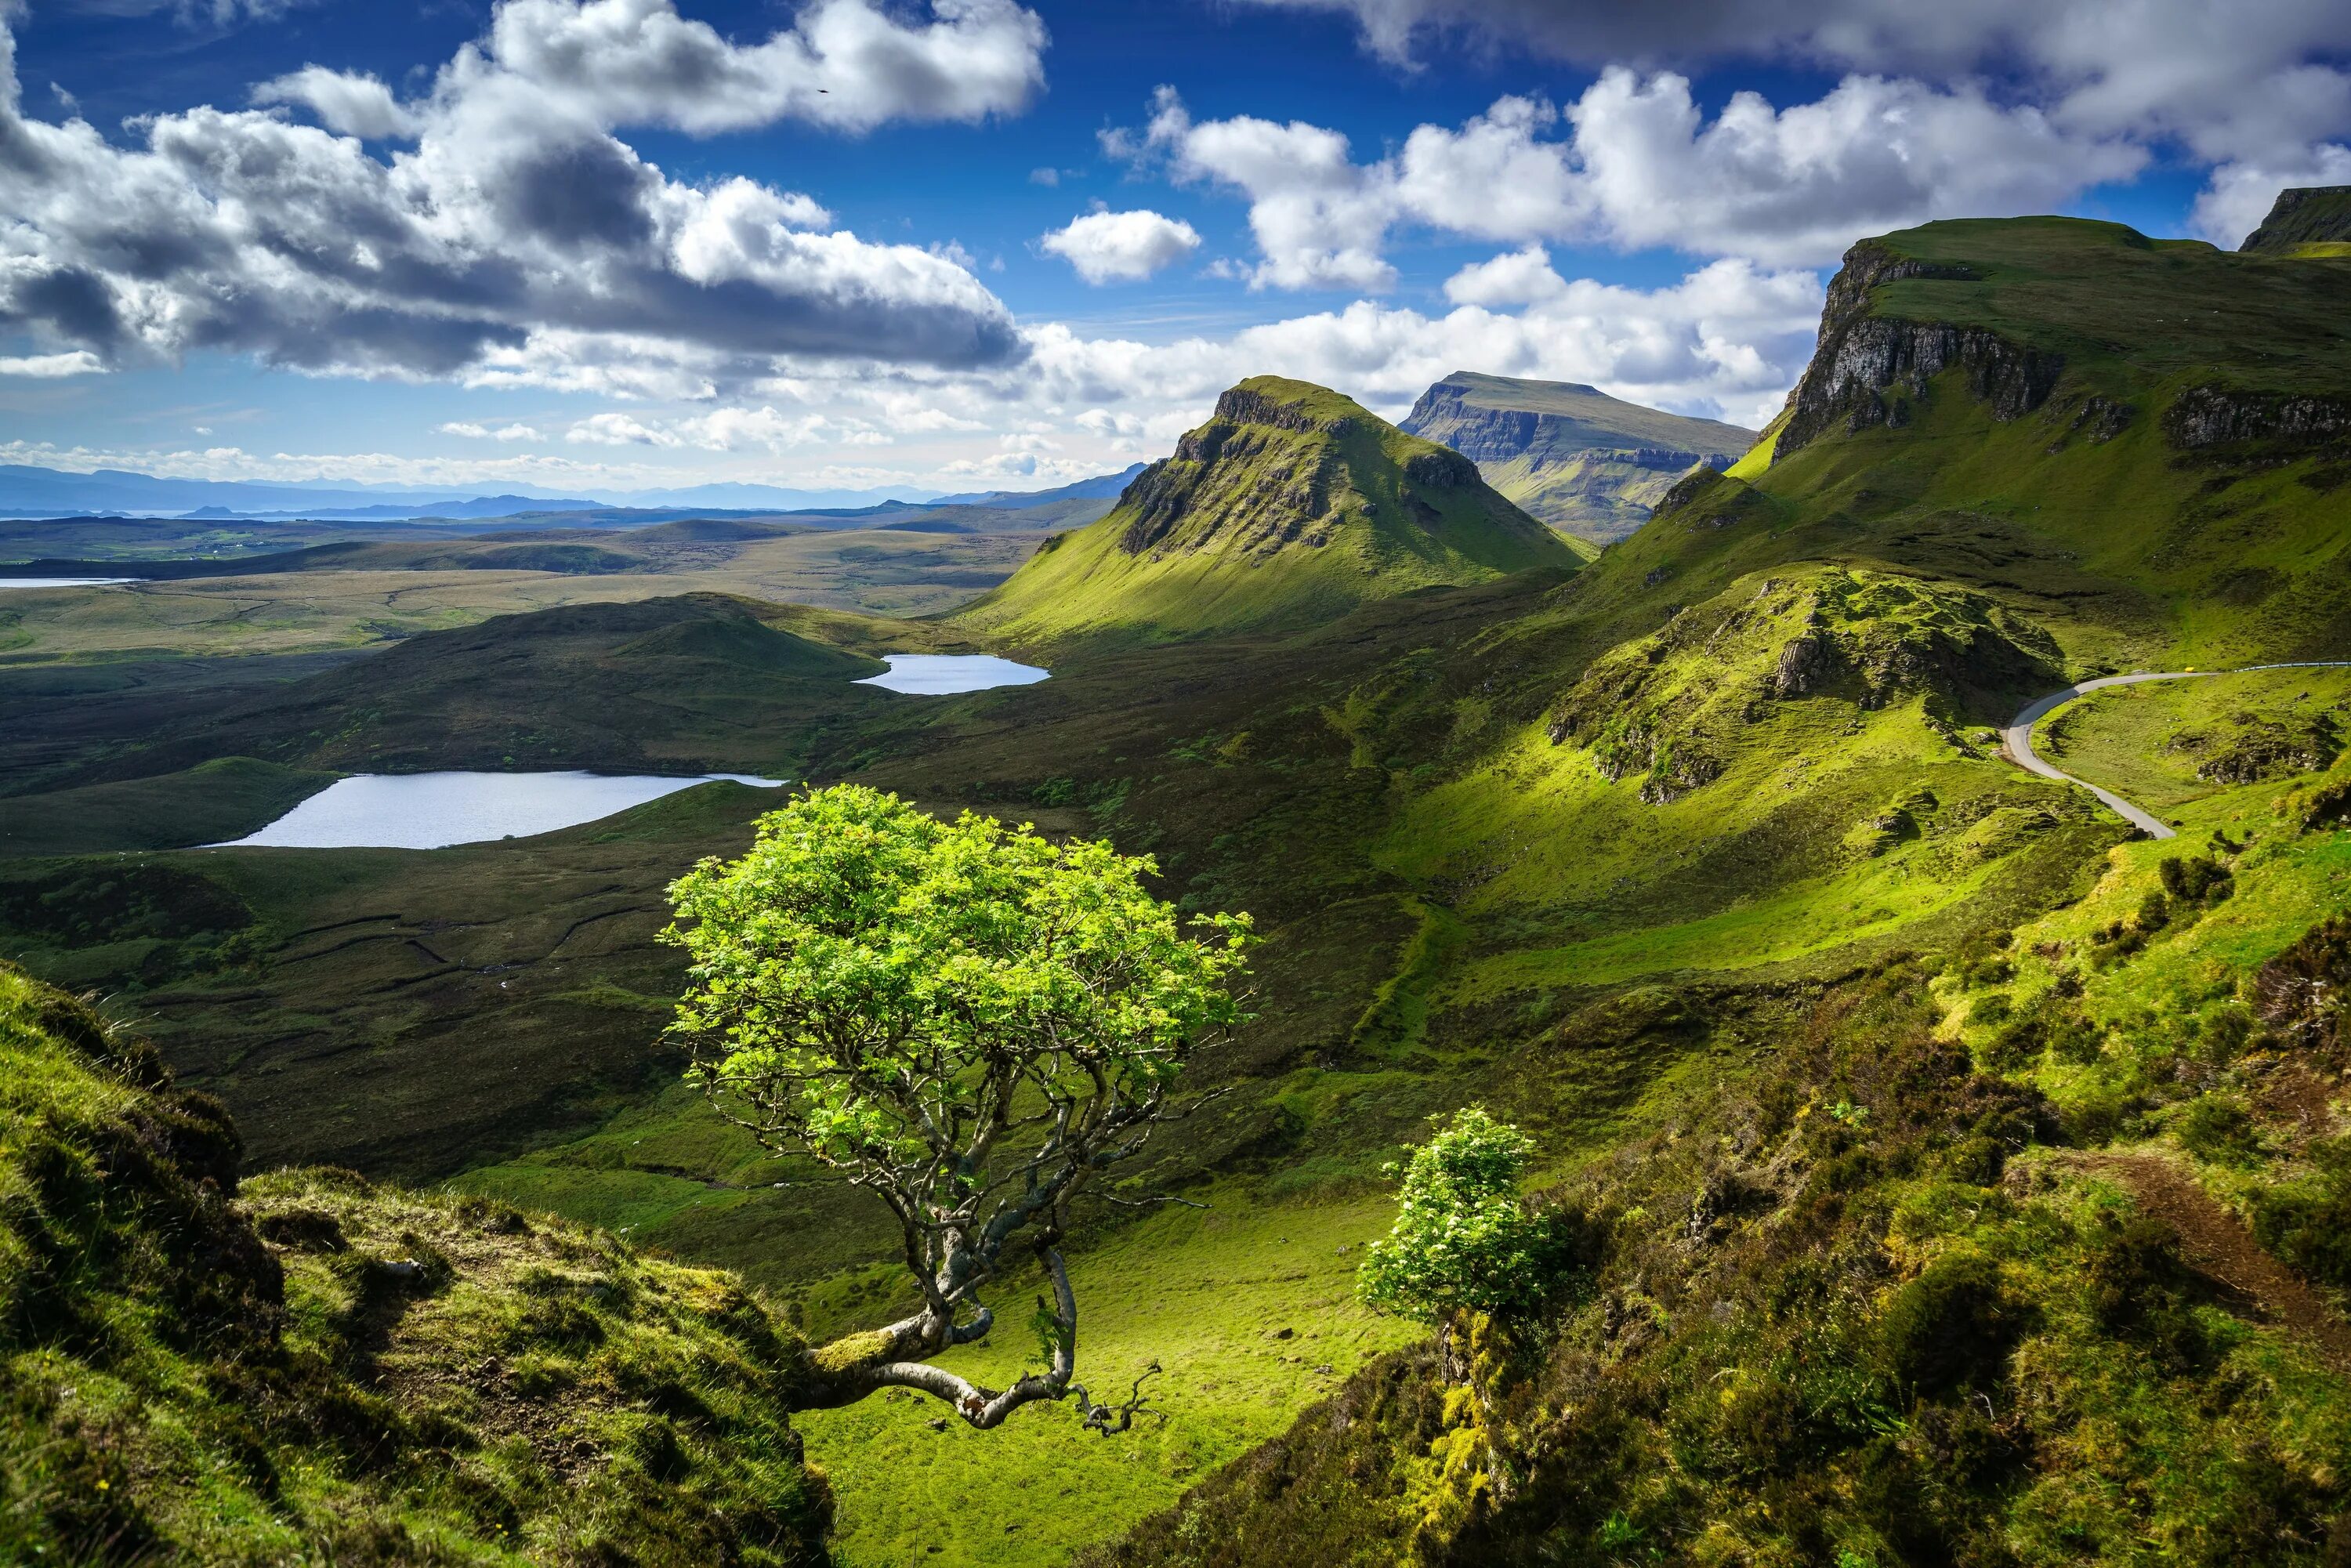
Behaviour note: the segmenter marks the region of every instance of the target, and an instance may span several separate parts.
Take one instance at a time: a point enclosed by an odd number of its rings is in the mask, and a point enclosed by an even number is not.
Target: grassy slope
[[[1021,643],[1085,633],[1164,637],[1316,625],[1367,601],[1541,567],[1572,568],[1578,558],[1484,485],[1428,485],[1407,478],[1405,465],[1443,450],[1403,434],[1339,394],[1303,383],[1259,376],[1233,391],[1280,407],[1298,428],[1223,414],[1188,435],[1176,458],[1136,484],[1103,520],[1050,542],[1011,580],[956,614],[956,624]],[[1153,483],[1189,487],[1173,532],[1138,550],[1126,542]],[[1185,455],[1214,448],[1212,458]]]
[[[237,1193],[237,1138],[215,1102],[175,1091],[147,1048],[120,1035],[82,1005],[0,965],[0,1551],[9,1562],[290,1562],[511,1563],[562,1558],[679,1564],[818,1563],[830,1496],[800,1462],[788,1421],[790,1333],[728,1276],[641,1259],[601,1234],[487,1205],[376,1187],[345,1172],[279,1172]]]
[[[2205,616],[2252,644],[2275,622],[2135,566],[2103,507],[2116,485],[2177,508],[2185,485],[2156,446],[2118,463],[2152,419],[2050,458],[2053,433],[2029,418],[2001,426],[1947,380],[1905,429],[1821,440],[1763,476],[1659,519],[1563,590],[1522,581],[1364,605],[1305,643],[1236,640],[1129,653],[1096,647],[1020,695],[893,712],[816,759],[935,800],[1053,808],[1132,848],[1159,852],[1173,895],[1259,911],[1279,938],[1268,950],[1268,1023],[1210,1071],[1244,1090],[1166,1149],[1165,1178],[1264,1166],[1260,1204],[1312,1209],[1363,1176],[1422,1113],[1480,1095],[1544,1130],[1563,1160],[1672,1115],[1703,1061],[1739,1071],[1751,999],[1818,985],[1894,945],[1945,946],[1971,922],[2035,919],[2115,836],[2070,796],[1962,754],[1999,683],[1932,682],[1887,704],[1856,683],[1766,705],[1754,724],[1686,695],[1745,688],[1773,664],[1786,625],[1766,617],[1739,632],[1729,683],[1712,680],[1704,644],[1771,579],[1809,580],[1821,568],[1916,581],[1930,605],[1971,593],[2053,642],[2066,673],[2169,652],[2173,624]],[[819,1317],[883,1310],[843,1294],[857,1277],[853,1223],[705,1184],[733,1166],[681,1113],[660,1134],[683,1153],[671,1172],[637,1168],[617,1145],[627,1124],[482,1178],[632,1224],[641,1211],[670,1244],[700,1256],[787,1259],[803,1236],[830,1279],[789,1281]],[[504,958],[500,915],[461,967],[424,987],[375,963],[439,932],[387,922],[350,985],[385,1053],[420,1034],[455,1040],[501,977],[471,977]],[[1613,716],[1719,745],[1723,772],[1660,807],[1639,801],[1649,771],[1605,779],[1596,760]],[[543,947],[532,995],[502,1018],[555,1040],[579,1025],[571,997],[643,1012],[607,1036],[614,1052],[649,1038],[658,979],[569,985]],[[511,874],[517,861],[491,852],[386,870],[349,913],[413,909],[411,876],[425,870],[452,925],[468,921],[466,890]],[[1548,727],[1589,672],[1656,646],[1664,680],[1653,689],[1592,688],[1599,728],[1553,743]],[[684,846],[568,872],[641,904]],[[232,967],[206,983],[211,1021],[183,1038],[224,1068],[239,1059],[220,1026],[252,977]],[[2306,458],[2276,469],[2209,476],[2294,503],[2314,468]],[[1174,1312],[1127,1317],[1118,1345],[1198,1332]],[[1113,1486],[1122,1458],[1096,1445],[1102,1494],[1136,1508],[1166,1484]],[[1882,507],[1847,470],[1867,448],[1905,494]],[[291,995],[255,1002],[237,1029],[250,1045],[284,1022]],[[918,1551],[940,1527],[902,1511],[880,1544]],[[1207,1246],[1181,1269],[1211,1286],[1246,1272]],[[1961,903],[1942,883],[1955,857],[1994,867]],[[1829,781],[1771,792],[1794,746]],[[1873,923],[1823,916],[1823,888]],[[1338,1186],[1282,1186],[1287,1170],[1329,1173]],[[1919,629],[1933,621],[1887,607],[1866,618]],[[1929,769],[1937,805],[1904,800]],[[321,887],[350,862],[322,858],[310,874]],[[517,1124],[542,1113],[528,1095],[509,1102]],[[416,1076],[414,1110],[429,1114],[433,1085]],[[313,975],[338,976],[350,959],[324,954]],[[285,1095],[276,1114],[290,1126],[302,1101]]]
[[[337,775],[239,758],[225,758],[157,779],[99,785],[9,800],[0,825],[0,856],[52,856],[117,851],[179,848],[235,839],[258,829],[331,782]]]

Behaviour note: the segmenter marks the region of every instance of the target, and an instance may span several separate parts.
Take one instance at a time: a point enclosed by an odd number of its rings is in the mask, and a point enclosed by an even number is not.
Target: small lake
[[[113,585],[137,580],[130,578],[61,577],[57,578],[26,578],[0,576],[0,591]]]
[[[219,847],[385,848],[428,849],[543,833],[595,821],[703,783],[724,779],[762,788],[778,788],[785,781],[728,773],[690,777],[599,775],[578,771],[507,773],[451,771],[405,775],[360,775],[338,780],[255,834]]]
[[[1049,671],[991,655],[882,654],[889,672],[857,682],[907,695],[949,695],[1006,686],[1031,685],[1048,679]]]

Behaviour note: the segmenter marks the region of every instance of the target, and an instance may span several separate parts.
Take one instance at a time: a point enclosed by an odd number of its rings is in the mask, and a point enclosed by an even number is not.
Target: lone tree
[[[1078,1310],[1060,1249],[1074,1201],[1098,1174],[1138,1155],[1156,1124],[1186,1113],[1172,1093],[1196,1047],[1244,1018],[1234,991],[1255,940],[1247,915],[1200,915],[1186,936],[1174,909],[1141,885],[1156,866],[1095,841],[1061,844],[970,813],[948,824],[871,788],[842,786],[806,793],[760,821],[753,849],[733,863],[706,859],[669,890],[679,920],[664,936],[691,952],[690,983],[672,1030],[693,1044],[699,1076],[720,1110],[775,1152],[802,1152],[880,1197],[896,1218],[923,1308],[912,1316],[810,1353],[809,1408],[837,1407],[893,1385],[946,1399],[972,1427],[992,1428],[1022,1405],[1075,1396],[1094,1430],[1124,1430],[1143,1405],[1139,1385],[1122,1406],[1095,1403],[1075,1381]],[[1045,1365],[1000,1390],[977,1385],[925,1359],[987,1334],[996,1320],[979,1292],[1028,1257],[1040,1263],[1051,1291],[1032,1320]]]
[[[1537,1302],[1551,1284],[1561,1249],[1547,1217],[1530,1212],[1519,1191],[1534,1147],[1520,1130],[1473,1106],[1462,1110],[1413,1154],[1405,1167],[1396,1218],[1387,1238],[1373,1242],[1359,1272],[1358,1293],[1374,1309],[1439,1326],[1448,1347],[1454,1319],[1464,1312],[1506,1317]]]

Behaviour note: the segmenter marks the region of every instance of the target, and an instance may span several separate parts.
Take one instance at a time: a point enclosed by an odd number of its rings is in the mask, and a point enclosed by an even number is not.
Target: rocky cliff
[[[1644,522],[1676,480],[1696,467],[1725,468],[1754,442],[1753,433],[1734,425],[1664,413],[1613,398],[1588,386],[1458,372],[1435,384],[1423,395],[1400,428],[1441,443],[1474,461],[1489,484],[1539,518],[1565,532],[1602,543],[1625,536]]]
[[[1884,285],[1912,278],[1977,282],[1977,274],[1965,265],[1928,262],[1901,255],[1876,242],[1865,241],[1850,249],[1829,288],[1815,354],[1791,397],[1774,455],[1790,455],[1835,426],[1856,432],[1876,425],[1901,425],[1908,417],[1907,399],[1885,395],[1898,386],[1913,399],[1926,396],[1926,382],[1952,366],[1965,369],[1972,395],[1990,404],[1994,419],[2009,422],[2045,403],[2065,365],[2062,354],[2021,344],[1990,329],[1876,314],[1872,295]]]
[[[2292,254],[2307,246],[2351,246],[2351,186],[2289,188],[2282,191],[2266,220],[2240,246],[2242,252],[2260,254]]]

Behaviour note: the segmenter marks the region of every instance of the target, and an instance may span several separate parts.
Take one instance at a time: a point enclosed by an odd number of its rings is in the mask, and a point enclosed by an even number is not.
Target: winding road
[[[2019,766],[2039,776],[2078,785],[2154,840],[2175,838],[2176,831],[2155,816],[2102,788],[2065,773],[2037,755],[2031,745],[2033,727],[2055,709],[2093,692],[2108,687],[2158,681],[2206,678],[2216,675],[2284,669],[2351,667],[2351,661],[2319,661],[2265,664],[2222,670],[2145,673],[2104,677],[2085,681],[2033,701],[2019,712],[2001,731],[2005,750]]]

